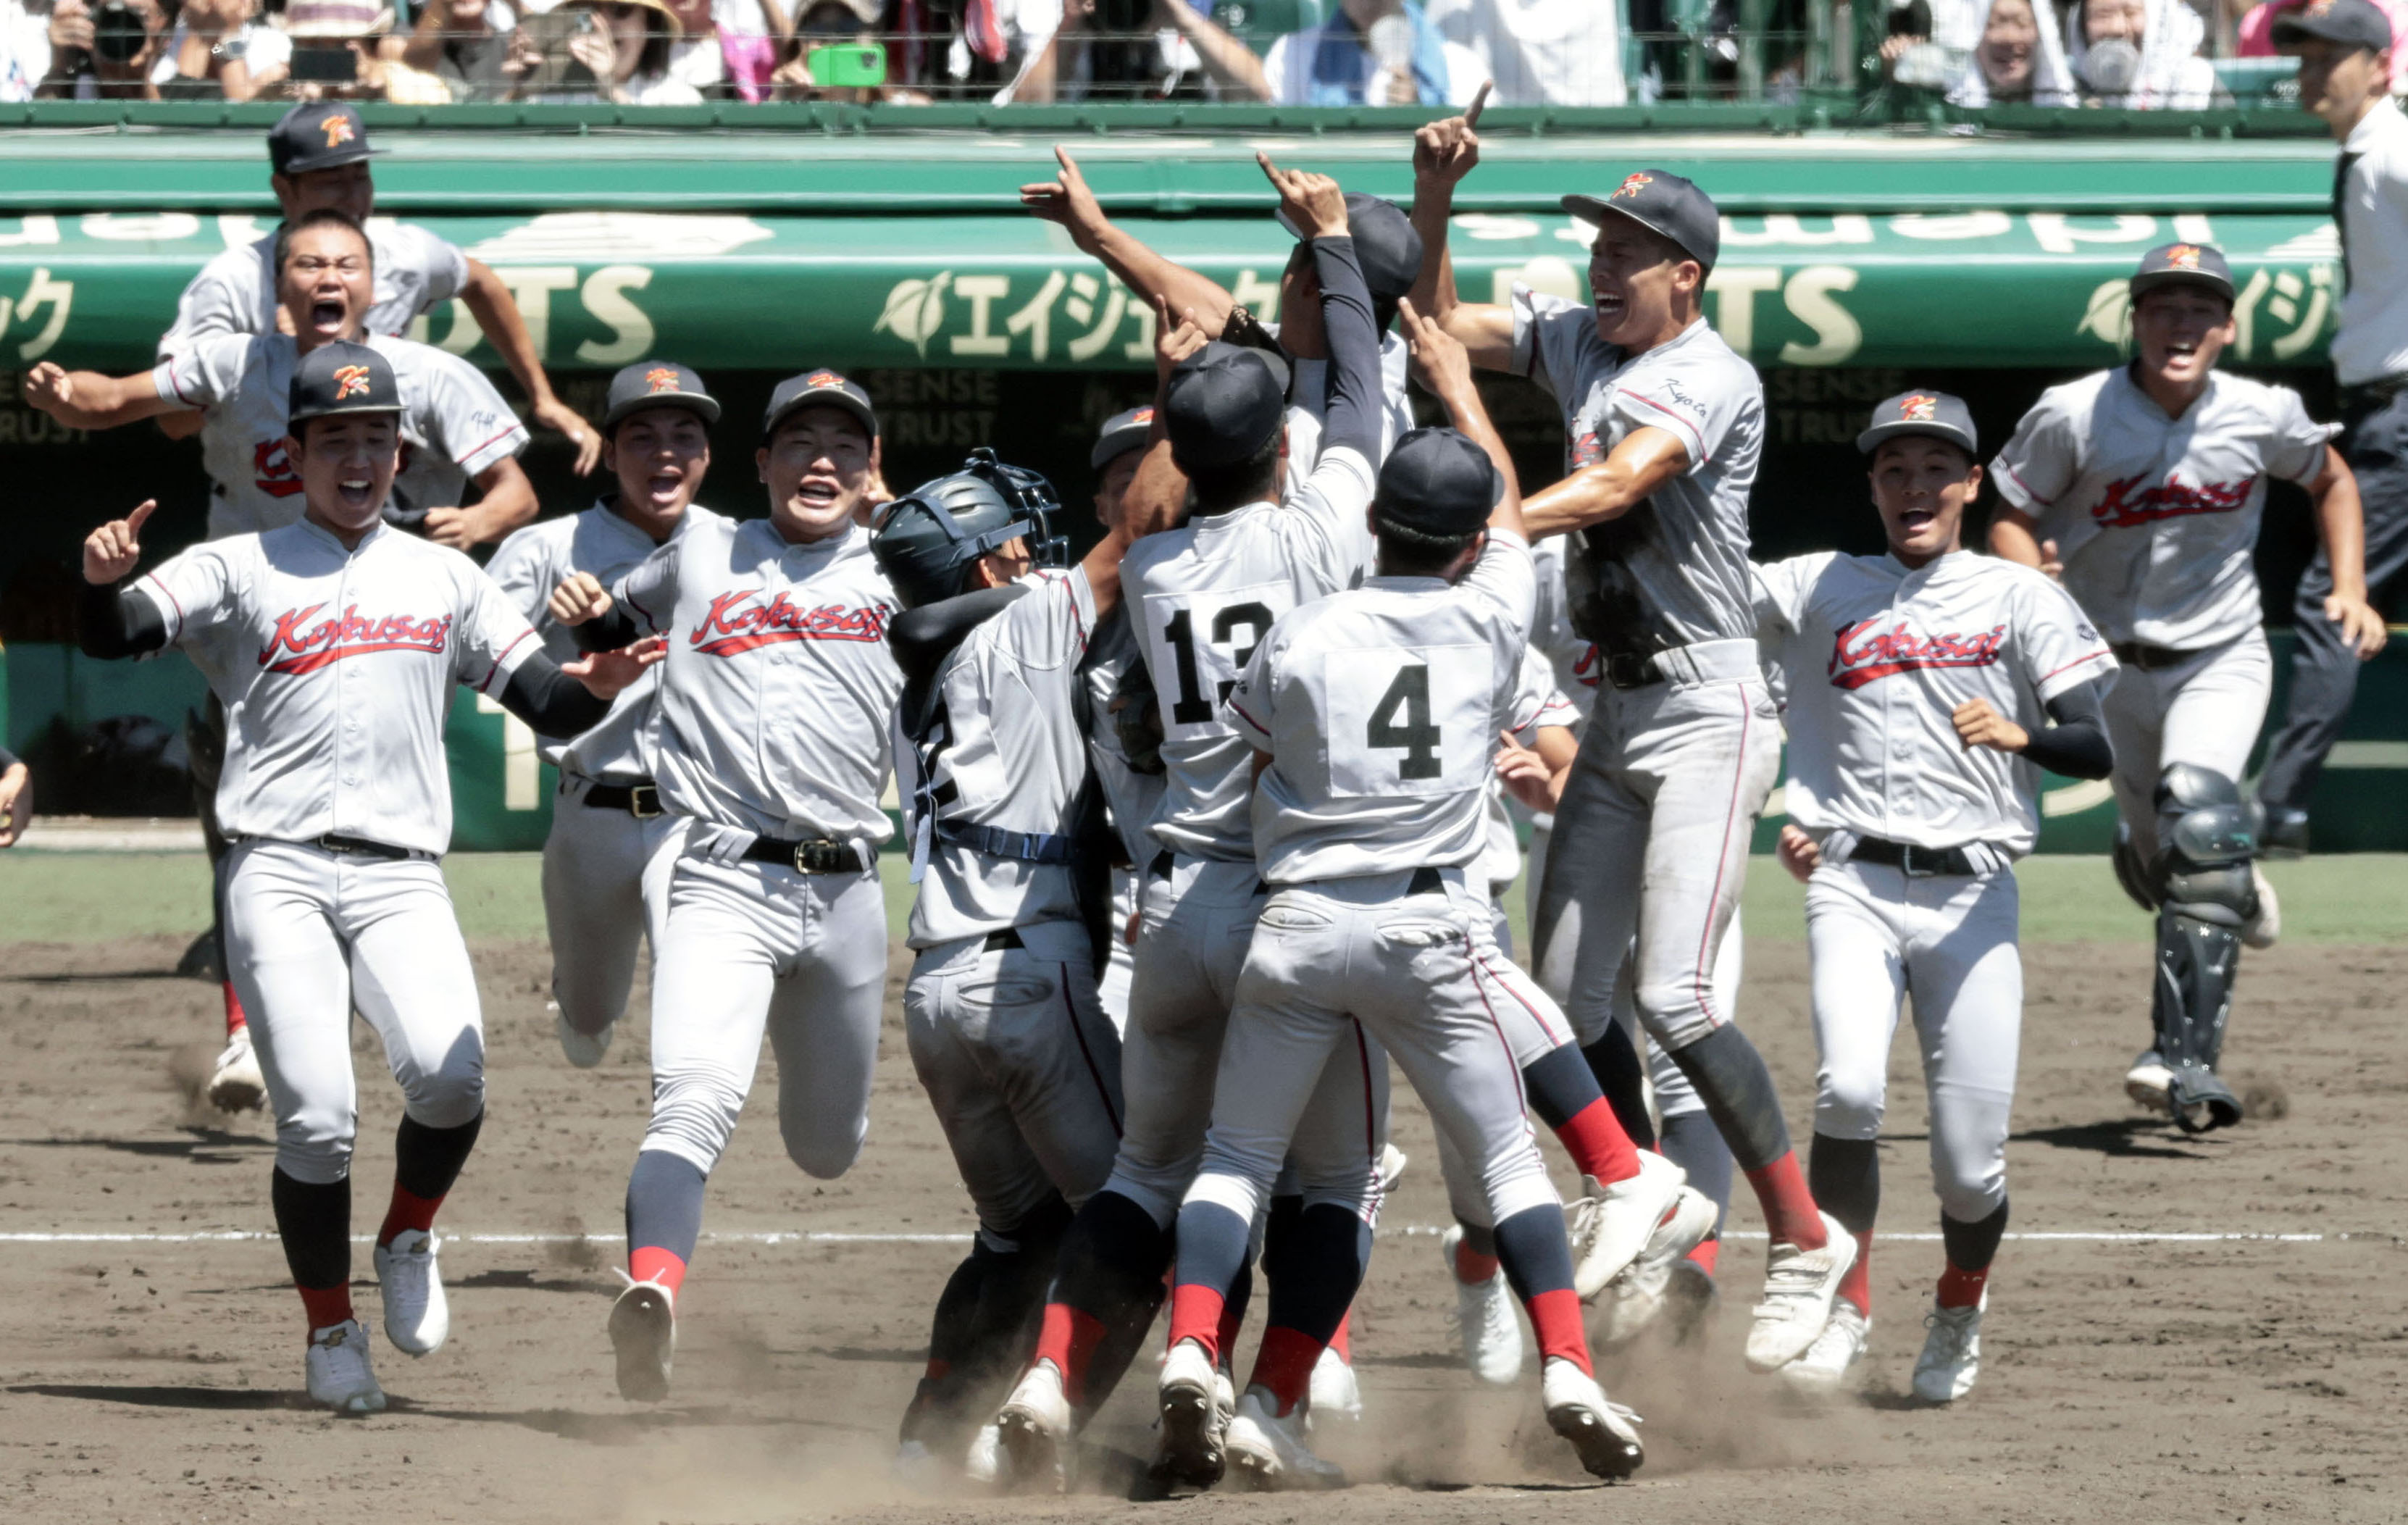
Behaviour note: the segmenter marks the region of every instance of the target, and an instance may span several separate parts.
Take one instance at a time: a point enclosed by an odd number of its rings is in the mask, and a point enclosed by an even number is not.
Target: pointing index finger
[[[1477,123],[1493,87],[1493,80],[1484,80],[1464,113],[1464,122],[1467,130],[1476,129]]]
[[[157,506],[155,500],[145,500],[129,514],[126,523],[129,535],[138,533],[142,525],[154,511]]]

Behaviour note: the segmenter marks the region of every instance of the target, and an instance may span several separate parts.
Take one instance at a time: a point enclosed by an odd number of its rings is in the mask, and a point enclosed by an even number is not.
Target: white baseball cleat
[[[2281,934],[2281,910],[2274,889],[2259,870],[2253,864],[2251,870],[2257,906],[2239,929],[2239,937],[2244,945],[2252,949],[2264,950],[2275,945]]]
[[[254,1052],[248,1024],[233,1031],[216,1061],[205,1094],[211,1107],[229,1113],[258,1109],[263,1105],[266,1093],[265,1079]]]
[[[1950,1308],[1935,1306],[1926,1318],[1927,1339],[1914,1370],[1913,1386],[1915,1397],[1933,1403],[1949,1403],[1967,1395],[1974,1386],[1979,1373],[1981,1327],[1986,1307],[1986,1289],[1980,1302],[1971,1307]]]
[[[1275,1413],[1275,1402],[1265,1388],[1252,1387],[1240,1398],[1224,1440],[1226,1461],[1249,1486],[1265,1490],[1331,1489],[1347,1486],[1343,1469],[1316,1456],[1302,1440],[1302,1413],[1282,1417]]]
[[[2128,1095],[2134,1102],[2156,1112],[2170,1114],[2172,1110],[2171,1092],[2173,1079],[2172,1071],[2156,1049],[2151,1049],[2139,1056],[2126,1076],[2124,1084]]]
[[[1517,1380],[1525,1360],[1525,1347],[1514,1299],[1501,1269],[1481,1282],[1463,1282],[1456,1271],[1456,1252],[1465,1232],[1459,1225],[1449,1229],[1441,1239],[1441,1251],[1457,1293],[1456,1326],[1466,1363],[1478,1381],[1496,1386],[1512,1386]]]
[[[991,1419],[974,1432],[965,1456],[964,1475],[968,1482],[982,1487],[993,1487],[1004,1475],[999,1423]]]
[[[438,1241],[431,1231],[408,1230],[395,1236],[390,1246],[377,1246],[373,1256],[375,1271],[381,1288],[385,1332],[394,1347],[412,1357],[423,1357],[437,1351],[447,1340],[449,1329],[448,1303],[437,1263]]]
[[[1770,1247],[1764,1297],[1756,1307],[1745,1348],[1745,1362],[1752,1371],[1773,1373],[1806,1353],[1827,1326],[1839,1284],[1854,1265],[1858,1248],[1856,1239],[1827,1212],[1819,1215],[1828,1239],[1822,1249],[1805,1250],[1793,1244],[1776,1243]]]
[[[356,1319],[349,1319],[310,1332],[306,1359],[306,1384],[309,1401],[343,1415],[362,1415],[381,1412],[387,1407],[387,1400],[371,1369],[367,1334]]]
[[[1663,1156],[1645,1149],[1638,1152],[1640,1170],[1633,1177],[1603,1186],[1591,1177],[1583,1178],[1587,1195],[1574,1205],[1569,1223],[1576,1289],[1584,1302],[1593,1302],[1620,1273],[1641,1254],[1685,1186],[1685,1171]]]
[[[1383,1200],[1395,1192],[1408,1166],[1409,1157],[1391,1142],[1384,1144],[1376,1173],[1376,1184]]]
[[[1684,1186],[1680,1188],[1671,1208],[1656,1225],[1642,1251],[1609,1283],[1597,1302],[1596,1340],[1610,1346],[1627,1343],[1655,1322],[1669,1305],[1671,1279],[1689,1253],[1715,1230],[1720,1213],[1711,1199]]]
[[[1594,1377],[1565,1358],[1548,1358],[1542,1373],[1542,1403],[1551,1429],[1572,1444],[1585,1471],[1607,1480],[1629,1477],[1644,1461],[1643,1448],[1637,1432],[1638,1416],[1627,1407],[1610,1403]]]
[[[1324,1348],[1311,1374],[1307,1412],[1308,1430],[1337,1421],[1360,1422],[1363,1411],[1359,1386],[1354,1369],[1333,1349]]]
[[[556,1030],[564,1055],[572,1066],[581,1069],[592,1069],[599,1066],[606,1057],[615,1035],[616,1021],[608,1024],[597,1033],[585,1033],[570,1024],[564,1013],[555,1012]]]
[[[1229,1381],[1198,1342],[1183,1338],[1167,1351],[1158,1384],[1159,1441],[1152,1470],[1154,1475],[1176,1485],[1205,1489],[1220,1482],[1226,1465],[1225,1442],[1232,1408]]]
[[[1821,1397],[1835,1393],[1849,1382],[1852,1373],[1864,1357],[1870,1338],[1870,1318],[1851,1302],[1840,1301],[1834,1304],[1828,1323],[1805,1354],[1781,1369],[1780,1374],[1793,1389],[1807,1396]]]
[[[1011,1392],[996,1418],[1006,1485],[1022,1488],[1036,1487],[1060,1491],[1068,1486],[1074,1444],[1072,1417],[1062,1374],[1050,1360],[1035,1361]]]
[[[675,1345],[674,1294],[659,1281],[631,1281],[615,1301],[608,1325],[616,1359],[616,1382],[621,1397],[638,1402],[660,1402],[667,1396]]]

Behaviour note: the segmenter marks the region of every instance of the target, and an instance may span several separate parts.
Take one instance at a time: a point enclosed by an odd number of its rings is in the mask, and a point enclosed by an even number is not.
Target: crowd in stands
[[[1608,106],[1688,94],[1794,96],[1801,87],[1815,0],[1770,0],[1770,24],[1750,40],[1740,30],[1738,0],[0,0],[0,99],[362,99],[422,105],[455,102],[690,105],[710,101],[830,100],[842,102],[1211,100],[1311,106],[1464,106],[1485,80],[1498,106]],[[1855,0],[1888,7],[1882,62],[1888,79],[1959,103],[2198,109],[2281,87],[2271,34],[2274,15],[2309,0]],[[1818,20],[1834,72],[1846,73],[1846,4]],[[2407,36],[2408,0],[2377,0]],[[2394,90],[2408,87],[2408,47],[2394,50]]]

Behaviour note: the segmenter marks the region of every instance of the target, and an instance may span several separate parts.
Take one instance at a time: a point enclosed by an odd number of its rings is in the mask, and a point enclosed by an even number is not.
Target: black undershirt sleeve
[[[510,675],[497,701],[541,736],[566,738],[577,736],[597,725],[610,712],[610,702],[595,697],[576,679],[566,674],[549,655],[538,652],[527,657]]]
[[[85,583],[79,604],[79,644],[84,655],[101,659],[119,659],[165,649],[169,640],[164,620],[151,598],[123,585],[96,585]]]
[[[636,616],[624,605],[616,602],[608,613],[572,627],[572,633],[580,650],[587,653],[620,649],[640,639],[647,633],[638,622]]]
[[[2098,683],[2085,683],[2044,702],[2054,726],[2031,729],[2023,755],[2037,765],[2066,777],[2091,781],[2108,776],[2114,766],[2113,751],[2105,727]]]

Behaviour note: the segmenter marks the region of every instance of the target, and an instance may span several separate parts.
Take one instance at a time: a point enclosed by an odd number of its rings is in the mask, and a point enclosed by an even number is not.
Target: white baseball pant
[[[1664,1046],[1650,1037],[1640,1018],[1634,989],[1635,960],[1627,960],[1614,986],[1614,1018],[1631,1038],[1635,1050],[1645,1057],[1649,1089],[1657,1119],[1704,1113],[1705,1106],[1687,1076],[1671,1058]],[[1736,906],[1715,958],[1711,985],[1715,1007],[1727,1019],[1735,1014],[1743,975],[1743,915]]]
[[[1057,1191],[1076,1209],[1105,1182],[1117,1151],[1122,1107],[1120,1040],[1098,1002],[1088,930],[1077,922],[1051,922],[1016,929],[1020,947],[990,948],[987,937],[964,938],[920,953],[904,993],[907,1042],[916,1072],[930,1099],[983,1229],[1006,1236]]]
[[[2005,1151],[2017,1067],[2022,995],[2016,880],[2009,869],[1984,875],[1909,877],[1897,867],[1849,861],[1818,867],[1808,884],[1806,897],[1813,1021],[1820,1057],[1814,1130],[1834,1138],[1869,1141],[1877,1138],[1884,1115],[1888,1056],[1902,1000],[1911,998],[1928,1097],[1932,1177],[1944,1215],[1960,1222],[1982,1221],[2005,1201]]]
[[[1370,1052],[1356,1033],[1375,1038],[1396,1060],[1482,1188],[1480,1221],[1492,1224],[1535,1206],[1559,1202],[1524,1115],[1519,1069],[1497,1012],[1512,996],[1498,971],[1510,967],[1493,946],[1488,897],[1458,870],[1444,870],[1437,890],[1408,893],[1416,870],[1283,886],[1263,909],[1221,1057],[1203,1165],[1188,1196],[1252,1219],[1294,1141],[1301,1156],[1304,1132],[1330,1122],[1316,1093],[1327,1066]],[[1353,1171],[1306,1182],[1308,1202],[1352,1201],[1369,1216],[1377,1198],[1378,1133],[1366,1115]]]
[[[664,814],[640,819],[625,810],[588,807],[582,800],[593,781],[564,773],[543,852],[541,884],[552,962],[552,995],[568,1026],[589,1035],[597,1034],[624,1014],[636,968],[638,942],[661,947],[667,881],[677,860],[681,832],[678,816]]]
[[[432,857],[388,860],[292,842],[252,840],[232,845],[223,865],[225,932],[231,977],[245,1009],[277,1123],[277,1168],[303,1184],[330,1185],[347,1177],[358,1119],[350,1031],[355,1009],[378,1033],[408,1116],[432,1129],[458,1128],[476,1118],[484,1107],[483,1043],[476,981],[439,866]]]
[[[1560,1001],[1584,1046],[1598,1040],[1612,1018],[1614,983],[1625,961],[1634,962],[1634,993],[1641,1023],[1665,1050],[1679,1050],[1731,1020],[1713,991],[1715,964],[1742,892],[1753,820],[1776,778],[1780,749],[1777,717],[1751,641],[1717,641],[1675,652],[1683,675],[1630,690],[1601,686],[1554,824],[1555,839],[1533,925],[1539,981]]]
[[[1574,1041],[1569,1024],[1558,1007],[1506,953],[1492,932],[1497,917],[1491,917],[1492,940],[1488,947],[1473,951],[1472,959],[1485,979],[1498,1032],[1512,1056],[1517,1072]],[[1453,1215],[1461,1222],[1483,1227],[1494,1227],[1483,1179],[1443,1130],[1437,1135],[1439,1163]]]
[[[757,1071],[765,1028],[779,1068],[781,1130],[789,1157],[809,1174],[824,1179],[843,1174],[856,1158],[864,1137],[882,1014],[888,932],[880,883],[873,873],[807,874],[783,867],[748,862],[720,863],[688,854],[674,861],[652,992],[652,1113],[641,1148],[673,1153],[708,1173],[726,1145]]]
[[[2175,666],[2151,670],[2127,666],[2119,669],[2102,707],[2115,759],[2112,781],[2118,808],[2142,863],[2153,862],[2157,849],[2156,786],[2167,767],[2190,764],[2241,783],[2269,705],[2272,671],[2270,650],[2261,629],[2250,633],[2224,645],[2201,651]]]
[[[1112,870],[1109,959],[1098,982],[1098,997],[1117,1036],[1125,1030],[1134,969],[1134,951],[1127,937],[1130,922],[1139,911],[1140,900],[1139,870],[1116,868]]]

